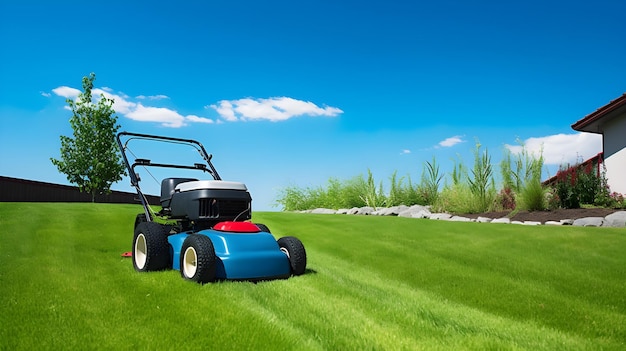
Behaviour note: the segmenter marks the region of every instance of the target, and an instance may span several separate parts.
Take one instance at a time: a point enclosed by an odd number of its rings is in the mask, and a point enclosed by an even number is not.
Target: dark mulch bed
[[[535,221],[543,223],[547,221],[559,221],[565,219],[575,219],[587,217],[604,217],[615,212],[622,211],[617,209],[599,208],[580,208],[578,209],[559,209],[548,211],[520,211],[514,214],[510,211],[492,212],[477,214],[464,214],[460,216],[470,218],[485,217],[493,219],[507,217],[514,221]]]

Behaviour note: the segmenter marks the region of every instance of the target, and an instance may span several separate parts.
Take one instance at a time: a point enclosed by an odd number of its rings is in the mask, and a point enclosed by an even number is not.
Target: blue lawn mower
[[[293,275],[301,275],[305,273],[307,260],[305,248],[300,240],[290,235],[276,240],[266,225],[251,222],[251,196],[243,183],[222,180],[211,161],[212,155],[208,154],[202,144],[194,140],[125,132],[121,132],[116,136],[132,185],[136,190],[145,211],[135,218],[132,252],[133,267],[139,272],[178,269],[184,279],[202,283],[212,282],[216,280],[248,280],[252,281],[288,278]],[[201,162],[190,165],[152,162],[148,159],[136,158],[131,165],[128,155],[134,155],[129,148],[131,142],[153,142],[177,144],[193,148],[201,155]],[[185,177],[169,177],[161,180],[160,210],[156,213],[139,186],[140,178],[134,169],[138,167],[153,167],[197,171],[203,174],[208,173],[212,179],[207,180]]]

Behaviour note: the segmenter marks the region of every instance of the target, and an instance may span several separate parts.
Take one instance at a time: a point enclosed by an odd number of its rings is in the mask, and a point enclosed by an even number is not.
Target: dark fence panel
[[[91,194],[79,192],[78,187],[36,181],[0,176],[0,202],[92,202]],[[121,203],[140,204],[139,196],[135,193],[115,191],[113,191],[109,195],[96,195],[95,202],[102,203]],[[159,205],[159,196],[148,195],[147,197],[150,204]]]

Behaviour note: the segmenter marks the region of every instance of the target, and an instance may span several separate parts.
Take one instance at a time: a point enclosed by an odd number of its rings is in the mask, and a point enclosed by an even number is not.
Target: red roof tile
[[[579,131],[589,132],[596,133],[601,133],[603,132],[600,121],[607,116],[613,117],[616,115],[611,115],[611,112],[615,111],[623,107],[626,111],[626,93],[620,97],[612,101],[606,105],[598,109],[594,112],[586,116],[582,119],[578,121],[571,126],[574,130]]]

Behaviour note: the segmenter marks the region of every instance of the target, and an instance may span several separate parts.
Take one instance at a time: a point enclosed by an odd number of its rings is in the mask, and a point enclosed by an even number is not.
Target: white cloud
[[[219,102],[219,106],[215,105],[211,105],[210,107],[216,110],[221,117],[227,121],[237,121],[237,117],[235,115],[235,111],[233,110],[233,106],[229,101],[223,100]]]
[[[403,149],[400,154],[410,154],[411,152],[411,150],[407,149]]]
[[[42,96],[46,97],[50,97],[51,95],[50,93],[46,92],[42,92],[44,91],[40,92]]]
[[[76,98],[81,92],[80,90],[73,88],[65,86],[61,86],[56,88],[52,90],[52,92],[59,96],[67,98]]]
[[[128,118],[138,121],[147,122],[158,122],[167,127],[178,128],[186,125],[185,121],[185,117],[174,111],[166,108],[152,107],[146,107],[139,103],[133,110],[123,114]]]
[[[602,151],[602,137],[600,134],[588,133],[577,133],[575,134],[560,134],[541,137],[534,137],[524,140],[523,144],[528,153],[538,156],[543,148],[544,163],[547,165],[554,165],[573,164],[577,162],[587,160]],[[520,145],[508,145],[504,145],[514,154],[520,153],[524,148]]]
[[[105,87],[103,88],[92,88],[92,96],[97,99],[101,96],[113,100],[113,108],[115,112],[127,118],[138,121],[145,122],[157,122],[166,127],[177,128],[187,125],[189,123],[215,123],[210,119],[194,115],[183,116],[176,111],[166,108],[147,106],[137,102],[133,102],[128,95],[121,93],[116,93],[110,88]],[[52,90],[56,95],[68,98],[76,99],[82,91],[65,86],[61,86]],[[149,100],[157,100],[167,98],[165,95],[158,95],[151,97],[144,97]],[[66,105],[65,109],[70,109]]]
[[[282,121],[299,116],[325,116],[334,117],[344,112],[341,109],[328,106],[320,107],[313,103],[308,101],[297,100],[289,97],[277,97],[266,99],[257,99],[247,98],[236,100],[223,100],[214,105],[210,105],[222,118],[228,121],[247,120],[257,120]]]
[[[462,136],[457,136],[459,135],[451,137],[450,137],[438,143],[438,147],[451,147],[457,144],[464,142],[464,140],[462,140]]]
[[[128,96],[124,94],[119,95],[110,92],[110,89],[103,90],[103,89],[94,88],[92,91],[92,96],[98,97],[103,96],[114,101],[113,106],[114,110],[118,113],[125,115],[129,114],[133,111],[138,107],[138,103],[132,102],[128,100]]]
[[[149,106],[135,101],[126,94],[114,92],[111,88],[92,88],[92,94],[95,99],[103,96],[114,101],[113,106],[115,112],[125,117],[136,121],[147,122],[156,122],[166,127],[177,128],[193,123],[202,123],[207,124],[229,122],[241,120],[259,120],[282,121],[292,117],[305,115],[312,116],[335,116],[343,112],[339,108],[329,107],[320,107],[312,103],[285,97],[266,99],[253,99],[249,98],[230,101],[222,100],[216,105],[205,106],[205,108],[213,108],[222,119],[215,120],[195,115],[182,115],[176,111],[168,108]],[[67,86],[62,86],[51,90],[54,94],[67,98],[77,99],[81,91]],[[134,99],[147,101],[167,99],[166,95],[147,96],[141,95]]]
[[[210,124],[214,123],[214,121],[210,119],[193,115],[189,115],[185,117],[185,120],[190,122],[203,123]]]

